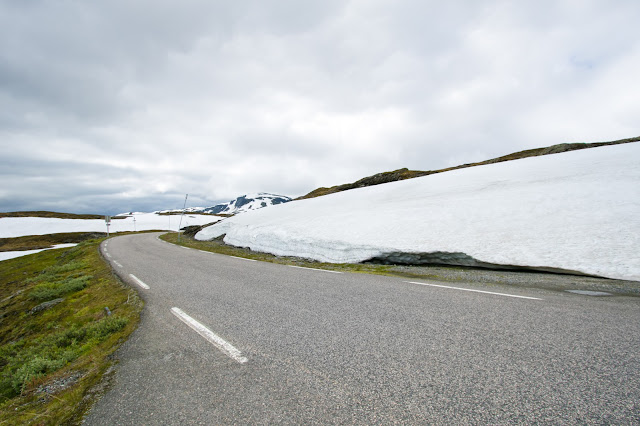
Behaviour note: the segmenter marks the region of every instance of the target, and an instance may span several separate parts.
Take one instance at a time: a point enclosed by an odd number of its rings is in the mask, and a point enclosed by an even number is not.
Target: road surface
[[[433,282],[354,273],[336,273],[254,261],[183,248],[158,240],[158,234],[120,236],[104,242],[101,248],[117,273],[140,293],[146,302],[139,328],[118,352],[119,362],[111,390],[96,404],[85,420],[89,425],[192,424],[467,424],[559,423],[640,424],[640,299],[631,297],[595,297],[544,290],[492,285]]]

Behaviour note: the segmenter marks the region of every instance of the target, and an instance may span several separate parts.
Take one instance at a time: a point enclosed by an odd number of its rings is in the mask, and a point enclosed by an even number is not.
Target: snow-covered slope
[[[104,220],[94,219],[67,219],[32,217],[0,218],[0,238],[15,237],[27,235],[38,235],[67,232],[106,232],[106,225]],[[116,232],[152,230],[170,230],[177,231],[180,223],[180,216],[159,215],[152,213],[136,213],[123,219],[112,219],[109,232]],[[182,220],[182,227],[193,225],[201,225],[219,221],[219,217],[208,215],[185,214]]]
[[[298,201],[229,218],[198,233],[195,238],[205,240],[225,234],[226,243],[280,255],[291,255],[332,262],[359,262],[374,258],[429,260],[429,253],[444,259],[447,253],[459,253],[451,257],[495,264],[555,268],[620,279],[640,280],[640,143],[630,143],[488,165],[348,191],[312,199]]]

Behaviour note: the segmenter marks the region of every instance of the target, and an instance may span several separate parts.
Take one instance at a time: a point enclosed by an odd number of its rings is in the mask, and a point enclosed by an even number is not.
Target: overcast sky
[[[183,0],[174,2],[154,0],[0,0],[0,211],[40,209],[73,212],[113,213],[181,207],[187,192],[190,206],[206,206],[260,190],[297,197],[318,187],[350,182],[375,173],[404,167],[425,170],[483,160],[519,150],[567,142],[607,141],[640,135],[640,4],[639,0],[431,1],[392,0],[322,1],[282,0]]]

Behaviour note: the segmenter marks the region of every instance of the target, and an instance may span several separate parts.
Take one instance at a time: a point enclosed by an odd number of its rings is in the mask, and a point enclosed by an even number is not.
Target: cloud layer
[[[544,1],[540,2],[476,1],[433,2],[415,1],[199,1],[79,1],[13,0],[0,3],[0,178],[0,210],[42,209],[71,211],[114,212],[179,207],[188,192],[191,205],[205,205],[250,192],[264,191],[299,196],[317,187],[345,183],[373,173],[400,168],[428,169],[481,160],[519,150],[564,142],[602,141],[640,135],[637,119],[640,103],[635,80],[640,64],[640,41],[635,31],[640,12],[638,1]]]

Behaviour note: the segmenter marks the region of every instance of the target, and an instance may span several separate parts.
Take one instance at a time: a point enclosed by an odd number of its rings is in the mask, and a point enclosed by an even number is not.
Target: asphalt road
[[[146,302],[139,329],[118,352],[119,363],[112,387],[87,416],[86,424],[391,424],[498,424],[531,423],[640,424],[640,299],[627,296],[595,297],[528,288],[460,283],[451,288],[417,284],[398,278],[352,273],[340,274],[251,261],[179,247],[157,239],[157,233],[117,237],[104,243],[101,249],[118,274],[138,290]],[[209,329],[199,334],[179,317],[180,311]],[[227,353],[216,338],[225,339]],[[150,288],[144,290],[131,274]],[[423,281],[427,284],[452,285]]]

